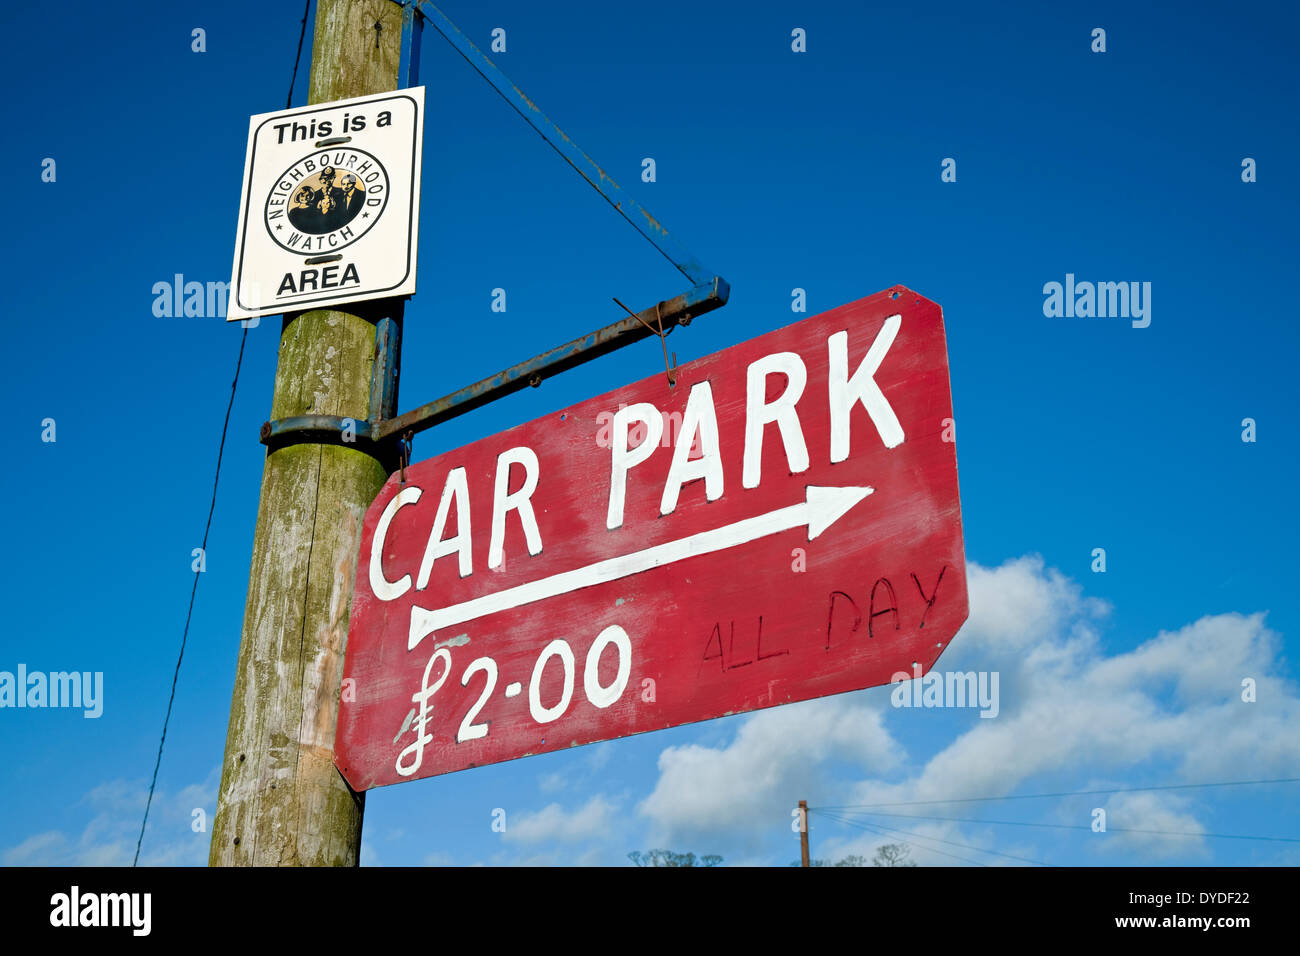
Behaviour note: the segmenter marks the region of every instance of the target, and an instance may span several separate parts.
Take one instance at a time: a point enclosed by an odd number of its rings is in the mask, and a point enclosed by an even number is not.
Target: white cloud
[[[660,756],[658,783],[639,808],[668,839],[723,834],[733,855],[752,851],[755,834],[786,824],[791,803],[836,761],[849,761],[871,775],[847,788],[846,804],[906,803],[1025,792],[1037,778],[1079,782],[1065,789],[1086,789],[1094,775],[1114,780],[1113,786],[1293,776],[1300,765],[1300,696],[1285,676],[1278,638],[1260,613],[1209,615],[1128,650],[1107,653],[1098,632],[1111,606],[1085,596],[1080,586],[1033,555],[990,568],[969,564],[971,618],[937,666],[942,670],[984,670],[1000,672],[1001,715],[994,719],[975,719],[899,782],[878,779],[906,759],[885,723],[912,727],[938,712],[892,712],[884,695],[846,695],[761,712],[747,719],[730,742],[717,748],[692,745],[666,748]],[[993,827],[879,818],[881,824],[1039,859],[1038,838]],[[1132,828],[1204,832],[1193,806],[1175,800],[1125,795],[1109,804],[1117,813],[1149,822]],[[1065,813],[1068,826],[1090,824],[1095,797],[1056,806],[1022,802],[1000,815],[979,804],[917,809],[918,815],[1035,820],[1042,811]],[[1202,851],[1201,839],[1130,834],[1102,845],[1152,859]],[[907,838],[843,832],[839,851],[869,854],[875,845]],[[1241,701],[1242,679],[1256,681],[1257,703]],[[997,862],[940,843],[947,852]]]
[[[610,740],[592,745],[588,750],[585,763],[590,771],[595,772],[602,770],[608,763],[614,754],[616,745]]]
[[[1098,846],[1104,851],[1128,850],[1150,858],[1182,856],[1190,854],[1208,855],[1204,839],[1199,836],[1189,837],[1181,834],[1203,834],[1207,830],[1190,812],[1186,812],[1187,802],[1185,798],[1164,793],[1140,792],[1113,794],[1105,804],[1107,829],[1105,834],[1098,834]]]
[[[556,793],[565,789],[568,784],[569,780],[568,776],[563,772],[557,771],[540,775],[538,781],[538,787],[541,792],[547,794]]]
[[[745,720],[731,743],[723,747],[692,745],[669,747],[659,757],[660,776],[654,790],[637,808],[657,826],[656,845],[714,839],[724,831],[734,838],[749,835],[751,845],[772,829],[789,831],[794,795],[808,789],[819,775],[819,766],[831,760],[849,761],[863,769],[887,771],[899,763],[899,749],[883,726],[881,713],[863,702],[861,695],[851,694],[793,704],[762,711]],[[700,852],[715,852],[701,843]]]
[[[1064,583],[1056,571],[1044,571],[1039,560],[1019,560],[992,571],[980,568],[971,575],[972,625],[956,641],[963,663],[1002,672],[1002,717],[977,724],[934,757],[917,778],[891,790],[897,799],[927,799],[1008,793],[1035,775],[1071,768],[1122,770],[1152,760],[1169,761],[1184,779],[1200,781],[1235,774],[1256,777],[1300,767],[1300,736],[1289,731],[1300,717],[1295,688],[1278,675],[1277,637],[1264,626],[1264,615],[1222,614],[1204,618],[1173,632],[1164,632],[1133,650],[1106,656],[1092,628],[1100,608],[1078,597],[1076,585]],[[1020,616],[1016,601],[1043,631],[1037,642],[1008,638],[994,627]],[[1239,694],[1243,676],[1257,678],[1261,702],[1244,704]],[[869,783],[859,796],[878,796],[882,789]]]
[[[1029,555],[1006,562],[995,570],[968,562],[968,587],[971,610],[970,617],[953,643],[953,649],[959,653],[975,642],[986,653],[1005,655],[1026,651],[1040,645],[1045,638],[1056,637],[1073,622],[1105,616],[1111,610],[1105,601],[1083,597],[1080,587],[1054,568],[1045,568],[1041,556]]]
[[[0,864],[7,866],[129,866],[133,859],[148,792],[138,784],[115,779],[94,788],[79,801],[90,809],[92,815],[79,835],[73,837],[58,829],[35,834],[14,846],[0,850]],[[149,825],[143,840],[140,864],[146,866],[207,865],[209,840],[215,807],[218,770],[214,769],[203,783],[190,785],[173,794],[156,790],[151,807]],[[194,809],[202,809],[206,832],[193,831]]]
[[[618,824],[616,805],[603,795],[597,794],[573,812],[566,811],[557,803],[552,803],[537,811],[520,811],[506,816],[506,828],[502,836],[505,841],[533,844],[548,841],[571,843],[587,840],[608,838]]]
[[[15,846],[4,851],[0,858],[4,866],[18,866],[29,865],[42,866],[68,864],[72,862],[64,835],[57,831],[47,831],[32,836]]]

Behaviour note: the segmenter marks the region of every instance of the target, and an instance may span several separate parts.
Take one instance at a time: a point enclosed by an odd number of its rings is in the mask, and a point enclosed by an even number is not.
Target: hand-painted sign
[[[359,790],[725,715],[887,683],[897,673],[927,671],[967,617],[967,597],[946,347],[940,306],[904,288],[896,287],[682,366],[671,388],[663,374],[406,468],[390,478],[366,514],[352,606],[335,759],[350,785]]]
[[[232,320],[413,293],[415,289],[424,91],[422,87],[251,116],[228,314]]]

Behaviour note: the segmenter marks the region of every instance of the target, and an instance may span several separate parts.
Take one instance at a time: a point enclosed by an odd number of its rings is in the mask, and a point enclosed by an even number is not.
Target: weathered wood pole
[[[295,444],[269,453],[264,468],[240,648],[209,865],[358,865],[364,797],[351,791],[333,764],[333,747],[350,608],[363,514],[388,475],[383,465],[364,449],[339,445]],[[390,302],[358,304],[355,312],[313,311],[284,316],[270,418],[315,414],[368,418],[371,370],[375,359],[375,319],[401,306]],[[317,0],[308,100],[315,103],[394,90],[398,85],[402,8],[389,0]]]
[[[810,857],[808,827],[808,812],[806,799],[798,801],[799,814],[801,853],[801,867],[810,867]]]

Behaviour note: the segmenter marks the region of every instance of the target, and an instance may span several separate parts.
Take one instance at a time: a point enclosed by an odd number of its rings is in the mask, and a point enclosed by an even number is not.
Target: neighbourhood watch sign
[[[379,298],[407,295],[415,292],[424,87],[251,116],[234,260],[228,321]]]

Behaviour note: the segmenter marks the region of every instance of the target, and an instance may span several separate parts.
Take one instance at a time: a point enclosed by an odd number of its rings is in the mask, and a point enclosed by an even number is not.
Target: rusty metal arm
[[[730,293],[726,281],[716,277],[708,283],[544,353],[510,367],[494,375],[396,417],[386,417],[396,386],[393,326],[387,318],[377,326],[376,361],[372,382],[371,418],[362,420],[323,415],[296,416],[263,423],[260,440],[271,449],[303,442],[350,445],[354,447],[383,447],[385,460],[393,459],[396,441],[407,434],[419,432],[525,388],[540,385],[543,380],[653,335],[660,321],[665,333],[725,304]]]
[[[651,324],[661,319],[664,333],[679,325],[688,325],[692,318],[721,307],[728,300],[729,288],[725,281],[715,276],[710,282],[641,312],[638,317],[629,317],[508,368],[492,376],[394,418],[380,421],[374,431],[375,441],[421,431],[470,411],[496,399],[531,386],[538,386],[545,379],[652,335]]]

